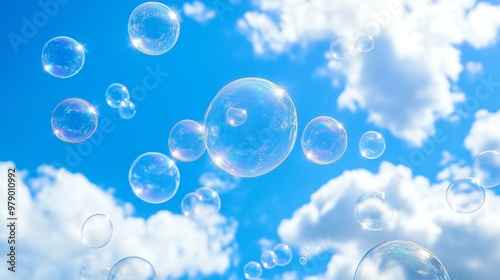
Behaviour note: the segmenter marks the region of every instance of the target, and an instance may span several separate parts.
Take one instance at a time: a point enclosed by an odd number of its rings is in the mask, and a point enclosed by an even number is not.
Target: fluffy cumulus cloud
[[[202,2],[198,1],[195,1],[191,3],[188,2],[184,3],[183,8],[184,14],[189,17],[199,22],[205,22],[215,17],[216,15],[216,11],[208,7]]]
[[[427,138],[435,133],[435,122],[449,115],[454,111],[456,103],[464,100],[463,94],[452,89],[464,67],[460,61],[460,46],[467,43],[478,49],[496,44],[500,26],[500,7],[487,3],[478,3],[474,0],[405,1],[389,0],[363,1],[282,0],[257,0],[255,10],[246,13],[238,23],[238,27],[252,43],[257,54],[284,53],[297,48],[303,48],[313,43],[322,43],[328,50],[328,42],[335,34],[346,33],[357,35],[366,33],[374,36],[375,48],[369,53],[356,55],[347,61],[334,61],[327,52],[328,63],[320,73],[327,73],[332,77],[345,76],[345,87],[338,99],[338,106],[353,111],[361,109],[368,112],[368,121],[389,130],[396,136],[415,146],[421,145]]]
[[[112,191],[105,191],[90,182],[82,174],[73,174],[61,169],[55,169],[50,166],[42,166],[35,177],[28,177],[18,169],[17,201],[18,205],[17,258],[18,258],[16,278],[11,278],[13,274],[5,269],[0,270],[0,279],[77,279],[79,267],[83,264],[99,264],[94,269],[104,269],[111,266],[122,258],[129,256],[139,256],[148,260],[155,268],[159,279],[176,279],[186,274],[192,278],[197,275],[224,274],[231,264],[231,256],[235,250],[234,240],[237,223],[221,216],[215,216],[202,223],[195,222],[183,216],[166,211],[160,211],[145,219],[133,215],[133,207],[127,203],[121,203],[113,197]],[[85,220],[94,213],[102,213],[108,216],[113,223],[114,231],[111,241],[104,247],[98,250],[87,247],[81,241],[81,227]],[[7,168],[12,167],[14,163],[0,163],[1,180],[6,181]],[[0,241],[1,252],[8,248],[3,237]]]
[[[470,151],[472,157],[474,157],[478,154],[484,151],[489,150],[495,150],[500,151],[500,135],[496,129],[496,128],[500,122],[500,111],[492,113],[485,110],[478,110],[475,115],[475,120],[468,134],[465,139],[464,144],[466,148]]]
[[[283,220],[277,230],[283,241],[300,248],[310,247],[311,253],[309,260],[312,264],[296,271],[299,279],[352,279],[357,266],[362,257],[370,248],[384,241],[397,239],[412,241],[429,249],[442,261],[452,279],[496,279],[498,275],[497,265],[500,261],[500,244],[498,237],[500,230],[497,214],[500,209],[500,196],[494,194],[491,190],[487,191],[486,201],[481,209],[474,213],[465,215],[454,212],[446,203],[445,193],[449,180],[433,184],[427,179],[421,176],[413,176],[410,170],[402,166],[396,166],[384,161],[380,166],[379,172],[375,174],[364,169],[346,171],[338,177],[333,179],[312,194],[309,202],[295,211],[291,218]],[[355,218],[354,209],[358,197],[366,191],[384,191],[395,211],[391,223],[382,231],[365,231]],[[326,271],[322,271],[316,257],[322,252],[335,252],[326,259],[327,265]]]

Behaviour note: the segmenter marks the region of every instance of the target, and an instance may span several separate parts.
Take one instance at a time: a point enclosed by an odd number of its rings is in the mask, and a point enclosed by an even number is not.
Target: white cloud
[[[237,226],[236,222],[221,216],[215,216],[210,219],[198,223],[183,216],[166,211],[159,211],[146,219],[130,215],[132,206],[128,204],[119,203],[110,192],[106,192],[90,182],[82,174],[73,174],[61,169],[55,169],[49,166],[41,166],[36,177],[24,180],[19,171],[17,180],[18,234],[18,258],[17,279],[76,279],[79,267],[88,259],[92,260],[97,258],[97,262],[110,267],[123,257],[138,255],[150,261],[156,269],[158,279],[177,278],[187,274],[192,277],[196,275],[223,274],[231,265],[231,256],[235,250],[234,238]],[[91,249],[82,244],[80,234],[81,227],[86,218],[95,213],[103,213],[111,219],[114,229],[113,236],[109,244],[99,250]],[[0,163],[0,179],[6,181],[6,169],[13,163]],[[6,269],[0,269],[0,279],[14,279]],[[7,245],[2,237],[0,244],[3,253]]]
[[[340,176],[330,181],[312,194],[309,202],[296,210],[290,219],[283,220],[278,229],[278,234],[283,241],[299,248],[310,247],[312,254],[309,258],[314,260],[314,256],[323,251],[335,251],[333,257],[329,258],[326,272],[323,273],[313,266],[306,269],[297,269],[298,279],[352,279],[358,263],[366,252],[374,246],[384,241],[397,239],[408,240],[426,247],[441,260],[449,272],[451,279],[496,279],[498,272],[496,266],[500,261],[500,243],[497,238],[500,233],[500,225],[497,221],[497,214],[500,209],[500,196],[496,196],[488,189],[486,201],[482,208],[475,213],[466,215],[453,212],[445,200],[445,190],[450,182],[446,181],[432,185],[429,180],[421,176],[398,177],[388,180],[400,171],[411,172],[409,169],[383,162],[380,167],[379,173],[375,174],[363,169],[346,171]],[[355,202],[360,195],[367,191],[384,191],[396,211],[393,221],[385,230],[376,232],[363,230],[356,220],[354,213]]]
[[[240,178],[231,175],[221,170],[217,167],[212,164],[209,170],[201,175],[199,179],[200,186],[211,188],[219,193],[223,193],[231,190],[235,188],[239,185]]]
[[[451,164],[438,173],[436,177],[439,181],[449,181],[447,182],[453,181],[460,178],[471,177],[471,168],[470,164],[466,164],[466,162],[462,160],[461,162]]]
[[[440,162],[441,167],[442,166],[446,166],[449,163],[455,160],[457,158],[454,155],[449,152],[449,151],[446,150],[442,152],[442,158]]]
[[[500,151],[500,135],[496,129],[500,123],[500,111],[494,113],[490,113],[485,110],[478,110],[475,115],[475,120],[468,134],[465,139],[464,144],[466,148],[470,151],[472,157],[474,157],[478,154],[484,151],[489,150],[495,150]]]
[[[483,64],[479,62],[474,61],[470,61],[466,63],[465,68],[465,69],[469,75],[474,76],[482,73],[483,71]]]
[[[195,1],[191,3],[186,2],[183,6],[183,10],[185,15],[195,20],[196,21],[203,23],[215,17],[216,13],[213,9],[206,7],[204,3],[199,1]]]
[[[360,54],[346,62],[333,61],[327,53],[329,61],[326,70],[317,73],[329,72],[336,84],[339,73],[346,78],[345,88],[338,99],[338,106],[353,111],[360,109],[368,111],[368,120],[380,127],[388,129],[396,136],[415,146],[421,145],[427,138],[435,133],[435,122],[452,114],[456,103],[464,100],[463,94],[454,92],[453,88],[463,68],[460,61],[460,45],[467,43],[477,48],[491,46],[497,42],[500,23],[500,7],[485,3],[477,3],[473,0],[411,1],[401,1],[399,7],[392,1],[385,0],[367,1],[357,0],[349,1],[297,0],[257,0],[255,10],[245,13],[244,17],[238,21],[238,27],[252,43],[257,54],[276,53],[285,53],[297,47],[304,48],[313,43],[321,43],[327,49],[329,40],[336,34],[348,32],[358,34],[365,32],[375,35],[375,47],[369,54]]]

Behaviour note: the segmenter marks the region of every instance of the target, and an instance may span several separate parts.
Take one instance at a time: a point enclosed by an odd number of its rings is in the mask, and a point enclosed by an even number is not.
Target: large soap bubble
[[[48,41],[44,46],[42,50],[42,63],[45,70],[54,77],[63,78],[68,78],[77,74],[83,67],[85,59],[85,55],[84,48],[75,40],[69,37],[59,36]]]
[[[412,280],[416,279],[423,280],[448,280],[450,279],[445,268],[438,258],[431,252],[425,248],[412,242],[406,241],[397,240],[386,242],[378,245],[367,252],[358,265],[353,280]]]
[[[84,141],[92,136],[97,129],[98,123],[98,117],[95,108],[85,100],[78,98],[70,98],[63,101],[57,105],[52,114],[51,123],[52,129],[55,135],[62,141],[70,143],[76,143]]]
[[[485,199],[485,192],[483,188],[472,178],[461,178],[452,182],[448,187],[446,193],[446,200],[450,207],[456,212],[466,214],[474,212],[481,208],[484,203]]]
[[[302,148],[304,153],[308,159],[317,164],[330,164],[339,160],[345,152],[347,147],[347,134],[342,124],[333,118],[325,116],[320,116],[310,121],[305,127],[302,134],[301,141]]]
[[[111,269],[109,275],[108,280],[156,280],[156,272],[154,268],[151,263],[141,257],[131,256],[123,259],[116,263]]]
[[[500,185],[500,153],[496,151],[492,150],[488,150],[483,152],[476,156],[473,162],[472,167],[472,173],[475,180],[484,188],[492,188]]]
[[[209,105],[205,115],[205,137],[207,150],[214,163],[229,174],[240,177],[256,177],[270,172],[284,161],[292,149],[296,139],[297,131],[297,115],[295,107],[288,94],[281,88],[270,81],[258,78],[243,78],[230,83],[220,90]],[[227,115],[232,115],[234,108],[245,111],[245,120],[236,124],[229,121]]]

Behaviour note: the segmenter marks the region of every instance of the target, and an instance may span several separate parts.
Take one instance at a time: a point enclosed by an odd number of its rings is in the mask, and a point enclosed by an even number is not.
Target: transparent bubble
[[[260,78],[244,78],[232,82],[221,89],[214,98],[210,104],[205,115],[205,138],[208,152],[214,163],[229,174],[240,177],[254,177],[266,174],[281,164],[289,154],[295,142],[297,133],[297,115],[295,107],[289,96],[283,89],[271,82]],[[247,118],[244,123],[236,127],[229,124],[227,120],[227,111],[231,108],[238,108],[246,112]]]
[[[107,104],[111,107],[114,108],[118,108],[122,107],[123,104],[130,99],[130,96],[127,88],[123,85],[119,83],[114,83],[109,86],[108,87],[105,94]]]
[[[473,162],[472,166],[472,170],[473,178],[484,188],[492,188],[500,185],[500,153],[496,151],[492,150],[488,150],[483,152],[476,156]]]
[[[181,207],[183,212],[185,216],[197,218],[202,218],[210,216],[215,214],[219,212],[221,205],[220,197],[217,192],[210,188],[204,187],[198,189],[193,193],[188,193],[183,199],[181,203]]]
[[[246,110],[237,108],[229,108],[226,113],[226,117],[227,121],[231,126],[236,127],[243,124],[246,120],[247,118],[247,114]]]
[[[162,203],[171,199],[177,192],[180,181],[180,174],[175,162],[165,155],[157,152],[150,152],[141,155],[135,159],[130,168],[129,173],[129,182],[134,193],[141,199],[146,202],[155,204]]]
[[[260,261],[262,265],[265,269],[271,269],[275,267],[277,263],[277,256],[274,252],[270,250],[266,250],[261,254]]]
[[[180,31],[180,23],[177,14],[167,6],[161,3],[155,2],[147,2],[136,7],[130,16],[128,24],[128,32],[130,40],[135,48],[145,54],[150,55],[160,55],[169,51],[176,43],[178,39]]]
[[[317,164],[330,164],[339,160],[343,155],[347,147],[347,135],[345,130],[341,123],[330,117],[322,116],[310,121],[305,127],[302,134],[301,143],[303,151],[308,159]]]
[[[172,155],[179,160],[186,162],[194,161],[201,157],[205,151],[204,130],[202,126],[198,123],[194,121],[190,120],[182,120],[174,125],[171,130],[170,135],[168,141],[169,148]]]
[[[112,224],[110,220],[106,215],[102,214],[96,214],[89,217],[84,223],[81,230],[81,234],[82,242],[86,245],[90,247],[95,249],[103,247],[109,242],[112,236],[113,232],[113,228]]]
[[[355,207],[355,214],[356,218],[363,228],[369,230],[375,231],[384,229],[388,224],[392,221],[394,213],[393,209],[389,201],[386,196],[384,192],[366,192],[358,198]]]
[[[299,263],[302,265],[306,265],[308,261],[306,257],[304,256],[303,256],[299,258]]]
[[[244,268],[244,274],[246,279],[259,279],[262,274],[262,269],[261,265],[258,262],[252,261],[246,264]]]
[[[447,202],[452,209],[456,212],[466,214],[474,212],[481,208],[485,200],[485,192],[483,188],[475,182],[474,178],[461,178],[452,182],[448,187],[446,193],[446,198]]]
[[[108,279],[110,268],[107,267],[102,265],[101,264],[94,261],[88,261],[83,264],[80,267],[78,271],[79,277],[80,280],[104,280]]]
[[[119,110],[119,114],[122,119],[130,119],[134,117],[136,113],[136,109],[135,105],[132,101],[128,100],[122,102],[120,108],[117,110]]]
[[[69,37],[59,36],[48,41],[44,46],[42,50],[42,63],[45,71],[46,71],[53,76],[59,78],[68,78],[77,74],[83,67],[85,59],[85,54],[83,46],[81,45],[75,40]]]
[[[363,34],[357,38],[355,46],[357,51],[365,53],[370,51],[373,49],[374,45],[374,40],[372,36],[371,35]]]
[[[386,141],[380,133],[373,131],[369,131],[364,133],[361,138],[359,144],[359,150],[361,154],[364,158],[371,159],[375,159],[379,157],[384,153],[386,146]]]
[[[279,244],[274,247],[273,251],[275,254],[277,258],[276,259],[276,265],[280,266],[284,266],[288,265],[291,261],[293,257],[293,253],[291,249],[288,245],[284,244]]]
[[[358,265],[354,276],[354,280],[408,280],[417,279],[440,280],[448,280],[450,279],[445,268],[437,257],[431,252],[425,248],[412,242],[396,240],[386,242],[378,245],[367,252]]]
[[[341,60],[346,60],[350,58],[354,55],[356,47],[356,41],[355,37],[349,34],[338,34],[331,39],[330,46],[330,52],[334,59]]]
[[[188,217],[197,217],[199,213],[198,212],[198,208],[195,206],[199,203],[200,199],[199,195],[195,193],[189,193],[184,196],[184,197],[181,203],[181,208],[183,212],[184,215]]]
[[[98,125],[98,116],[95,108],[86,101],[79,98],[70,98],[63,101],[57,105],[52,114],[51,123],[52,129],[55,135],[62,141],[70,143],[76,143],[84,141],[92,136],[96,130]]]
[[[153,266],[146,260],[140,257],[133,256],[131,257],[127,257],[121,260],[114,265],[110,271],[108,279],[111,280],[156,280],[156,272]]]

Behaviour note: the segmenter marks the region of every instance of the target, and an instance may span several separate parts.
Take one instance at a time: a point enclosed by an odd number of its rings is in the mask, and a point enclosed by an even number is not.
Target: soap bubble
[[[110,270],[111,269],[107,267],[94,260],[92,261],[87,261],[83,264],[80,267],[78,271],[79,277],[80,280],[107,280]]]
[[[262,274],[262,269],[261,265],[258,262],[252,261],[246,264],[244,268],[244,274],[246,279],[259,279]]]
[[[293,257],[293,253],[291,249],[288,245],[284,244],[279,244],[274,247],[273,251],[275,254],[277,258],[276,259],[276,265],[280,266],[284,266],[288,265],[291,261]]]
[[[473,178],[462,178],[454,181],[448,186],[446,193],[446,198],[447,202],[452,209],[456,212],[466,214],[474,212],[481,208],[485,200],[485,192],[483,188],[475,182]]]
[[[198,214],[198,209],[196,206],[199,202],[200,198],[198,194],[191,192],[193,193],[190,193],[186,194],[181,202],[181,208],[183,212],[184,215],[188,217],[197,217],[199,213]]]
[[[488,150],[483,152],[476,156],[474,160],[473,159],[472,170],[473,178],[484,188],[492,188],[500,185],[500,153],[496,151],[492,150]]]
[[[347,147],[347,135],[345,130],[341,123],[330,117],[322,116],[310,121],[305,127],[302,134],[301,143],[303,151],[308,159],[317,164],[330,164],[339,160],[343,155]]]
[[[117,110],[119,110],[119,114],[122,119],[130,119],[134,117],[136,113],[136,109],[135,105],[132,101],[128,100],[122,102],[120,108]]]
[[[44,46],[42,50],[42,63],[45,70],[54,77],[63,78],[68,78],[77,74],[83,67],[85,59],[85,54],[83,46],[81,45],[75,40],[69,37],[59,36],[48,41]]]
[[[350,58],[354,55],[355,51],[356,40],[353,35],[347,34],[338,34],[331,39],[330,46],[330,52],[334,59],[341,60],[346,60]]]
[[[445,268],[437,257],[431,252],[425,248],[412,242],[396,240],[386,242],[378,245],[367,252],[358,265],[354,276],[354,280],[406,280],[417,279],[448,280],[450,279]]]
[[[304,256],[303,256],[299,258],[299,263],[302,265],[306,265],[308,261],[306,257]]]
[[[237,108],[229,108],[226,113],[227,122],[231,125],[231,126],[236,127],[243,124],[246,120],[247,118],[247,114],[246,110]]]
[[[357,38],[355,45],[357,51],[365,53],[370,51],[373,49],[374,45],[374,40],[372,36],[371,35],[363,34]]]
[[[204,130],[202,126],[198,123],[194,121],[190,120],[182,120],[175,124],[171,130],[170,135],[168,141],[169,149],[172,155],[179,160],[186,162],[194,161],[202,156],[205,151]]]
[[[119,83],[114,83],[109,86],[108,87],[105,94],[107,104],[111,107],[114,108],[120,108],[125,103],[121,103],[127,101],[131,98],[130,97],[128,90],[125,86]]]
[[[208,152],[214,163],[229,174],[240,177],[256,177],[270,172],[284,161],[292,149],[296,139],[297,131],[297,116],[295,107],[289,96],[283,89],[271,82],[260,78],[244,78],[232,82],[221,89],[210,103],[205,115],[205,139]],[[235,127],[227,122],[227,112],[231,107],[245,110],[247,118],[243,124]]]
[[[364,158],[371,159],[375,159],[379,157],[384,153],[386,146],[385,140],[381,134],[377,132],[373,131],[369,131],[364,133],[361,138],[359,144],[359,149],[361,154]]]
[[[146,202],[156,204],[165,202],[172,198],[177,192],[180,181],[180,174],[175,162],[165,155],[157,152],[148,152],[150,153],[145,153],[136,158],[132,164],[129,171],[129,182],[134,193],[141,199]]]
[[[134,256],[130,257],[127,257],[121,260],[114,265],[111,270],[109,274],[109,280],[156,280],[156,272],[153,266],[146,260],[140,257]]]
[[[176,43],[178,39],[180,31],[180,23],[177,14],[167,6],[161,3],[155,2],[146,2],[136,7],[130,16],[128,24],[128,32],[130,40],[135,48],[145,54],[150,55],[160,55],[169,51]]]
[[[207,217],[215,214],[219,212],[221,205],[220,197],[217,192],[210,188],[205,187],[197,189],[194,193],[188,193],[183,199],[181,203],[181,207],[183,212],[185,216],[199,218]]]
[[[84,141],[92,136],[96,130],[98,125],[98,116],[95,108],[86,101],[79,98],[70,98],[63,101],[57,105],[52,114],[51,123],[52,129],[55,135],[62,141],[70,143],[76,143]]]
[[[274,251],[269,250],[265,250],[261,255],[260,259],[262,266],[266,269],[271,269],[275,267],[277,263],[277,256]]]
[[[355,214],[356,218],[363,228],[369,230],[375,231],[384,229],[388,224],[392,221],[394,213],[393,209],[389,201],[386,196],[383,192],[366,192],[358,198],[355,207]]]
[[[95,249],[103,247],[109,242],[112,236],[113,232],[113,227],[111,222],[109,218],[102,214],[96,214],[89,217],[84,223],[81,230],[81,234],[82,242],[86,245],[90,247]]]

